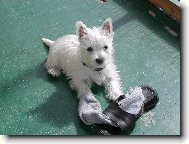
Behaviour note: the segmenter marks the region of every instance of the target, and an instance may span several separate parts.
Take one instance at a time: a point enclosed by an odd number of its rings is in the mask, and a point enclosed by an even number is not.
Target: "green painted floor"
[[[178,6],[180,6],[180,1],[178,0],[170,0],[170,1]]]
[[[143,84],[147,84],[156,89],[159,94],[160,100],[156,108],[142,116],[137,122],[134,130],[130,135],[180,135],[180,34],[175,31],[168,30],[164,22],[152,17],[148,12],[148,8],[144,7],[135,0],[126,0],[122,1],[110,0],[106,3],[102,3],[97,0],[53,0],[21,0],[17,1],[1,0],[0,3],[0,67],[0,134],[9,135],[94,135],[95,133],[91,128],[82,123],[78,117],[77,109],[78,101],[76,98],[76,92],[70,89],[68,80],[63,76],[59,78],[53,78],[47,75],[44,67],[44,63],[47,57],[47,51],[45,47],[41,42],[41,37],[47,37],[51,39],[55,39],[63,35],[75,33],[74,25],[76,21],[81,20],[88,26],[101,25],[102,21],[108,17],[112,17],[115,35],[114,36],[115,60],[122,79],[125,92],[131,87]],[[107,107],[109,103],[105,98],[103,88],[94,86],[93,91],[101,103],[103,108]],[[167,20],[168,23],[179,29],[178,25]]]

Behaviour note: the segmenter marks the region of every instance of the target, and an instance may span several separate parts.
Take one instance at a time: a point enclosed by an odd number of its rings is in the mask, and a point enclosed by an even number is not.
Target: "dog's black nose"
[[[103,59],[96,59],[97,64],[102,64],[103,63]]]

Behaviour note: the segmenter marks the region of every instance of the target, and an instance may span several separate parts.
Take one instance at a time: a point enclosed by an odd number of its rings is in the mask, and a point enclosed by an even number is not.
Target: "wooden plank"
[[[178,22],[180,22],[181,14],[181,8],[170,1],[168,0],[148,0],[148,1],[157,7],[160,8],[167,14],[173,18]]]

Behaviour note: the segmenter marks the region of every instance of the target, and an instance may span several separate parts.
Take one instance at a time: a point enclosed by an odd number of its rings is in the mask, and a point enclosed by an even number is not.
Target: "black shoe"
[[[142,85],[141,87],[143,95],[144,95],[146,99],[145,99],[143,107],[142,106],[141,110],[138,115],[131,114],[124,111],[119,107],[118,102],[125,98],[125,95],[121,95],[118,99],[111,103],[103,112],[106,115],[111,119],[115,126],[110,125],[106,124],[95,124],[96,130],[100,135],[114,135],[129,134],[131,133],[135,126],[135,123],[142,114],[144,112],[146,112],[150,110],[155,107],[159,100],[157,92],[151,88],[152,87]]]
[[[144,102],[144,112],[146,112],[154,108],[158,102],[159,101],[158,92],[157,94],[156,90],[153,89],[149,86],[142,85],[141,87],[143,95],[145,96],[146,100]]]

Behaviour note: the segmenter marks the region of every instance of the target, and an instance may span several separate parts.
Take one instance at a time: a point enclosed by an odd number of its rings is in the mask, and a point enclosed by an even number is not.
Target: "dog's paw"
[[[109,93],[105,96],[110,100],[115,101],[120,95],[116,93],[112,92]]]
[[[47,70],[48,73],[54,77],[56,77],[60,76],[61,73],[60,70],[52,68],[51,68]]]

